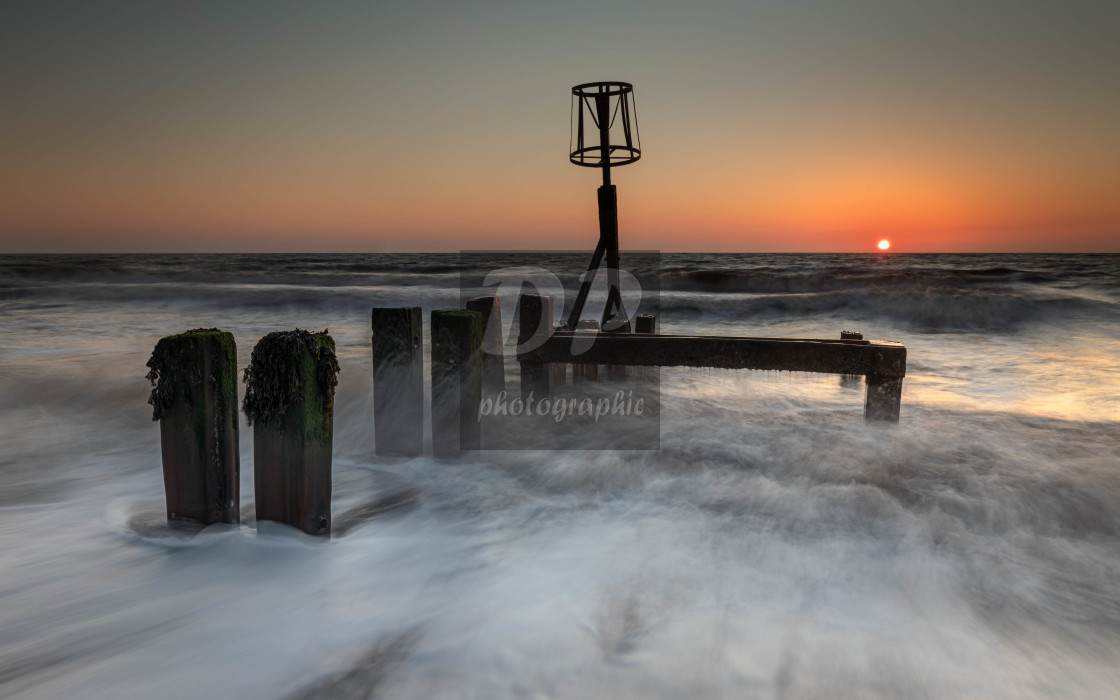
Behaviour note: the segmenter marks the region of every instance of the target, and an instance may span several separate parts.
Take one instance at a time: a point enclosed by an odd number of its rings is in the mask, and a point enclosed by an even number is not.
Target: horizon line
[[[0,252],[0,256],[51,255],[294,255],[451,255],[467,253],[502,253],[511,254],[534,253],[561,253],[566,254],[587,253],[589,249],[522,249],[516,250],[495,248],[490,249],[407,251],[268,251],[255,250],[235,251],[42,251]],[[883,256],[908,255],[1120,255],[1120,249],[1109,251],[1015,251],[1001,250],[979,251],[824,251],[705,251],[662,250],[651,249],[623,249],[620,253],[653,253],[679,255],[872,255]]]

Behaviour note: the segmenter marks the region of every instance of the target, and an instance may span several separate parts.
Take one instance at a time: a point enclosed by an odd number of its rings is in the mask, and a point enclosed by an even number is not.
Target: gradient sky
[[[41,0],[0,5],[0,252],[201,251],[394,251],[499,248],[593,249],[597,236],[596,197],[599,173],[567,164],[570,87],[582,81],[625,80],[635,84],[643,160],[615,171],[623,248],[675,251],[869,251],[885,236],[897,251],[1120,251],[1120,1],[1061,0],[692,2],[118,2]]]

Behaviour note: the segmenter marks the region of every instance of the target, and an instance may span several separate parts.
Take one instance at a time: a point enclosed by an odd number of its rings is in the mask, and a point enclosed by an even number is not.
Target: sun
[[[889,249],[891,244],[888,239],[882,239],[877,244],[879,249],[885,251]]]

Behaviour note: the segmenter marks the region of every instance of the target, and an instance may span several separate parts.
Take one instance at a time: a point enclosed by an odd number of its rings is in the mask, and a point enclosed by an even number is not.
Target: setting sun
[[[890,242],[885,239],[878,241],[878,248],[881,250],[888,250],[890,247]]]

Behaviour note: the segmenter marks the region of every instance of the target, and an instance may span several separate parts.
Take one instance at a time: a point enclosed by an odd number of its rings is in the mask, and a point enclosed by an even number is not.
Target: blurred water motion
[[[458,303],[456,256],[419,256],[25,256],[0,258],[0,308],[6,331],[0,362],[0,692],[4,697],[178,698],[449,697],[1115,697],[1120,695],[1120,429],[1120,257],[1108,256],[664,256],[661,331],[834,337],[844,328],[906,343],[911,353],[899,426],[864,425],[859,401],[831,376],[664,369],[661,452],[502,453],[463,463],[373,458],[368,307],[423,303],[425,311]],[[290,534],[258,536],[252,528],[210,528],[193,537],[163,530],[159,432],[150,419],[143,363],[160,335],[215,324],[236,334],[241,368],[258,337],[277,329],[330,327],[343,364],[336,410],[334,513],[361,513],[329,544]],[[252,520],[252,431],[242,431],[242,507]],[[377,500],[387,492],[406,495],[388,504]]]

